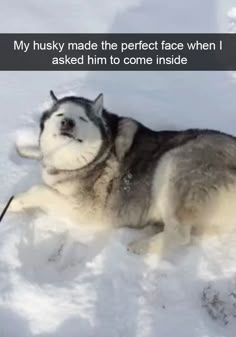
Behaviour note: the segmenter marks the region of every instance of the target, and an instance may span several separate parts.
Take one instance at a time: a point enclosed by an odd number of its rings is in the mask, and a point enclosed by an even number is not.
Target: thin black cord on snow
[[[9,200],[5,207],[0,216],[0,222],[1,222],[11,203],[14,198],[14,196],[12,196]]]

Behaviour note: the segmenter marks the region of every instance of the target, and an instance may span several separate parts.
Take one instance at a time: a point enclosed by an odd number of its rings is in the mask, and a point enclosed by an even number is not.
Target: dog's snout
[[[68,118],[64,118],[61,122],[61,128],[64,130],[70,130],[74,128],[75,127],[75,123],[73,119]]]

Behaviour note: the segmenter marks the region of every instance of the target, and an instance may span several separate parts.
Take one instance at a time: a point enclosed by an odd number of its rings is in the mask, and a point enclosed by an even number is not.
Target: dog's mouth
[[[60,134],[65,137],[67,137],[73,139],[74,139],[74,135],[72,133],[65,131],[61,131],[61,133]]]
[[[81,143],[83,142],[83,140],[79,138],[75,138],[75,137],[72,133],[65,131],[61,131],[60,134],[62,136],[75,140]]]

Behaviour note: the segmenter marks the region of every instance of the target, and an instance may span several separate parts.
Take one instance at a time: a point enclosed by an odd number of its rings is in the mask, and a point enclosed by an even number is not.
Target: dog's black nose
[[[69,118],[64,118],[61,122],[61,129],[65,131],[66,130],[70,130],[74,128],[75,124],[74,120]]]

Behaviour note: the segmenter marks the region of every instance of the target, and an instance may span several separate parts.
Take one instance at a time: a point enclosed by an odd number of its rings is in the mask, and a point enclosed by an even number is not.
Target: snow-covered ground
[[[114,232],[94,235],[81,229],[75,234],[73,244],[65,255],[69,236],[65,223],[42,215],[15,216],[7,214],[0,226],[0,337],[27,337],[31,336],[56,337],[94,337],[191,337],[234,337],[236,329],[236,236],[206,239],[183,249],[176,255],[162,261],[155,256],[143,257],[133,256],[126,251],[126,243],[144,233],[123,229]],[[17,136],[27,136],[25,128],[30,128],[36,137],[39,114],[51,88],[59,95],[71,92],[93,98],[98,92],[104,92],[106,107],[117,113],[132,116],[157,129],[165,128],[210,127],[236,134],[236,81],[233,73],[226,72],[62,72],[1,72],[0,77],[0,201],[6,201],[9,196],[25,189],[40,179],[37,162],[21,160],[15,153],[14,143]],[[236,0],[112,0],[68,0],[34,1],[0,0],[0,32],[227,32],[236,32]]]

